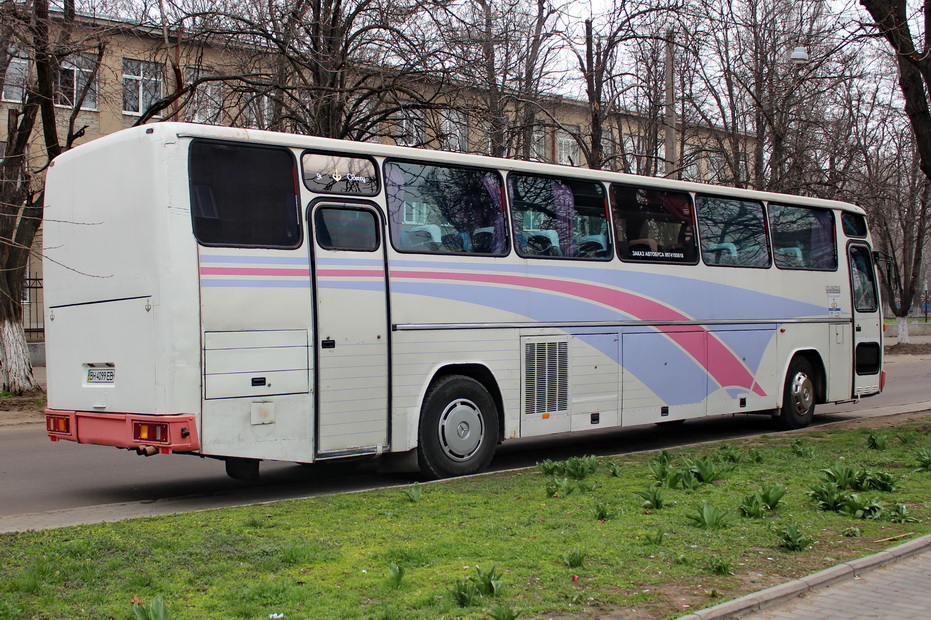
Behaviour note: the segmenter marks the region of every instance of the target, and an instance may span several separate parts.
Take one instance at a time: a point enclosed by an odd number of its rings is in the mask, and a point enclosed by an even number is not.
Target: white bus
[[[48,397],[47,428],[50,439],[109,445],[149,454],[187,453],[224,459],[232,477],[257,476],[259,460],[305,462],[372,454],[415,464],[430,478],[482,471],[502,440],[747,412],[770,413],[787,429],[807,426],[817,403],[848,401],[879,393],[883,386],[882,325],[874,256],[863,210],[850,204],[538,163],[230,128],[165,123],[124,130],[57,157],[48,174],[44,234]]]

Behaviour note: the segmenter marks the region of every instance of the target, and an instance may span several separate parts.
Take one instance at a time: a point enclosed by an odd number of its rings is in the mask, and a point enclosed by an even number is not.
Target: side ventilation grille
[[[568,410],[568,343],[564,341],[541,342],[525,343],[525,414],[536,414],[564,412]]]

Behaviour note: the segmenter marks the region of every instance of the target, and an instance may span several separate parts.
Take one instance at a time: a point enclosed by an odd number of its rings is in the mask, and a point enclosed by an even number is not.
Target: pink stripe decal
[[[531,288],[565,294],[592,301],[615,309],[640,320],[657,321],[683,321],[692,319],[664,305],[629,293],[597,285],[524,276],[515,276],[495,274],[441,273],[410,271],[391,271],[392,277],[418,279],[449,280],[498,284]],[[716,359],[715,370],[710,369],[707,363],[702,365],[721,387],[744,387],[761,396],[766,395],[744,364],[719,339],[704,328],[700,328],[711,336],[707,340],[709,348],[707,357]],[[656,327],[696,360],[701,360],[704,352],[690,345],[687,338],[678,335],[680,327]]]
[[[310,273],[309,269],[265,268],[227,267],[201,267],[200,272],[201,275],[217,275],[240,276],[282,276],[309,277]]]
[[[359,277],[368,277],[385,278],[385,270],[369,269],[364,270],[348,269],[318,269],[317,272],[318,277],[342,277],[346,278]]]

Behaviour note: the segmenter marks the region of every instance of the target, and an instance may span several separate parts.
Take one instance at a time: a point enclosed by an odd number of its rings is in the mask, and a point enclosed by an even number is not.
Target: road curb
[[[931,549],[931,534],[929,534],[866,557],[846,562],[810,575],[729,601],[716,606],[696,611],[679,617],[679,620],[722,620],[753,611],[757,611],[771,607],[795,598],[801,595],[858,577],[873,570],[886,566]]]

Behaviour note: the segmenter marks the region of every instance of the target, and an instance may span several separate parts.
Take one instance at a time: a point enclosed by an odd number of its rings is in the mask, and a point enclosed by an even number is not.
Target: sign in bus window
[[[199,140],[192,143],[189,152],[189,169],[191,208],[195,238],[203,245],[244,247],[297,248],[302,239],[297,196],[295,161],[290,152],[283,148],[235,144]]]
[[[770,266],[770,255],[762,204],[758,202],[711,196],[697,196],[697,202],[699,231],[702,257],[704,262],[709,265],[765,268]]]
[[[697,253],[692,202],[688,193],[614,184],[611,188],[611,198],[616,236],[618,240],[618,256],[624,261],[649,261],[693,264],[697,262]]]
[[[611,250],[604,188],[600,183],[539,176],[511,174],[508,178],[509,194],[512,206],[512,215],[517,252],[522,257],[554,257],[599,260],[608,260],[611,255]]]
[[[501,178],[497,172],[459,167],[396,162],[387,162],[384,167],[391,242],[398,251],[437,254],[476,254],[501,256],[508,253]]]
[[[380,191],[375,163],[367,158],[339,156],[325,153],[305,152],[302,156],[302,166],[304,185],[313,192],[327,194],[342,194],[360,196],[374,196]]]
[[[780,205],[770,203],[769,212],[774,251],[774,262],[778,268],[787,269],[832,271],[837,269],[837,255],[834,234],[834,220],[832,212],[801,207]]]

